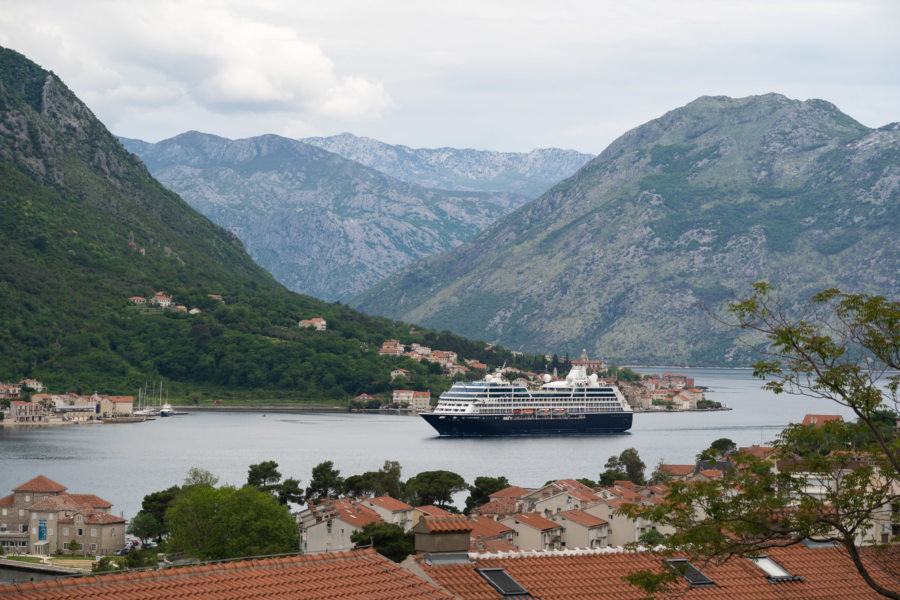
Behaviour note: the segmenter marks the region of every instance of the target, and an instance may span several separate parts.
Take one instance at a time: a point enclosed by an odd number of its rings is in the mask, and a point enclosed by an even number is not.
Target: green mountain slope
[[[330,304],[288,291],[249,258],[238,238],[202,216],[152,178],[142,163],[125,149],[59,79],[12,50],[0,49],[0,310],[0,382],[35,376],[56,391],[133,393],[149,379],[166,379],[174,395],[198,388],[215,394],[226,390],[261,390],[265,398],[280,394],[319,400],[387,390],[392,362],[378,356],[377,348],[386,337],[458,347],[463,356],[481,353],[484,346],[429,331],[412,338],[408,325],[366,316],[338,304]],[[193,315],[136,308],[127,299],[134,295],[149,297],[156,291],[168,291],[177,303],[203,311]],[[325,333],[297,327],[298,319],[324,317],[330,327]],[[405,366],[416,374],[422,387],[431,383],[427,367],[414,363]],[[224,303],[211,299],[208,294],[223,295]]]
[[[122,138],[123,144],[141,157],[155,177],[215,222],[237,234],[253,258],[290,289],[328,300],[344,300],[362,291],[414,260],[451,249],[468,239],[489,224],[527,202],[527,198],[508,193],[458,192],[429,189],[399,180],[312,145],[274,135],[232,140],[197,132],[190,132],[153,144]]]
[[[736,332],[719,327],[706,311],[719,314],[734,289],[741,292],[750,281],[769,280],[793,303],[826,286],[895,296],[900,288],[900,246],[895,241],[900,218],[900,126],[895,124],[871,131],[821,99],[802,102],[774,94],[740,99],[703,97],[625,134],[573,176],[454,251],[416,263],[350,302],[366,312],[416,321],[524,349],[543,347],[574,352],[581,349],[620,361],[671,364],[733,364],[747,361],[747,349],[735,340]]]

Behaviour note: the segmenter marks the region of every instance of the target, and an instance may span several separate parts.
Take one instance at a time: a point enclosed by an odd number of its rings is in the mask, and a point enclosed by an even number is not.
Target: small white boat
[[[160,409],[159,414],[160,417],[167,417],[175,415],[174,410],[170,403],[165,402]]]

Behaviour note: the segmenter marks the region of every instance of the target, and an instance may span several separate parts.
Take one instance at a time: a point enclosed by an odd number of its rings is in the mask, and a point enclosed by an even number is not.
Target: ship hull
[[[533,418],[478,414],[472,415],[458,415],[434,413],[423,413],[419,414],[442,436],[466,437],[471,436],[572,435],[621,433],[631,428],[633,412],[601,413],[580,415],[576,417]]]

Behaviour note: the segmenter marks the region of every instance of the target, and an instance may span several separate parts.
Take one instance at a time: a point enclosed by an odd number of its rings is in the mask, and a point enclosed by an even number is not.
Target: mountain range
[[[875,293],[896,297],[900,284],[900,246],[895,239],[900,220],[900,123],[871,130],[823,100],[798,101],[770,94],[744,98],[702,97],[624,134],[575,174],[454,250],[411,265],[351,301],[360,310],[472,335],[520,349],[551,348],[577,353],[584,347],[594,356],[642,364],[746,364],[751,355],[739,332],[718,323],[728,301],[746,291],[749,283],[765,279],[774,285],[788,307],[795,307],[814,292],[834,286],[853,293]]]
[[[304,138],[300,141],[317,146],[388,174],[400,180],[432,188],[469,191],[502,192],[514,193],[534,199],[563,179],[571,175],[591,159],[593,155],[556,148],[542,148],[523,153],[448,148],[412,148],[401,145],[392,145],[370,138],[344,133],[336,136]]]
[[[251,256],[290,289],[326,300],[346,300],[416,259],[446,251],[466,240],[492,222],[528,201],[526,197],[506,192],[449,191],[430,189],[400,180],[310,144],[274,135],[233,140],[197,132],[189,132],[153,144],[138,140],[119,138],[125,147],[139,156],[155,178],[187,200],[194,208],[241,238]]]

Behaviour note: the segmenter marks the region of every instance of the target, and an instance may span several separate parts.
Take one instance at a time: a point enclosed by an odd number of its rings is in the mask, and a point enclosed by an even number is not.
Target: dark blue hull
[[[442,436],[503,436],[569,434],[604,434],[621,433],[631,428],[633,413],[600,413],[562,417],[513,417],[502,415],[454,415],[427,413],[419,414]]]

